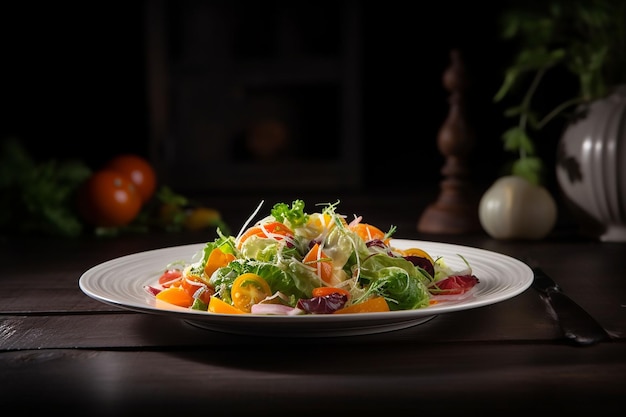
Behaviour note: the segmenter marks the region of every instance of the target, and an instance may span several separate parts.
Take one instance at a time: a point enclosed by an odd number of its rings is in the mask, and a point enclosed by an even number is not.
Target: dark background
[[[448,93],[442,85],[442,74],[449,64],[450,49],[458,48],[463,56],[470,84],[467,96],[467,120],[476,140],[471,169],[476,181],[487,184],[497,177],[509,156],[503,152],[500,136],[509,122],[502,117],[503,107],[492,102],[512,53],[499,39],[498,17],[506,3],[497,4],[459,1],[435,2],[370,1],[361,3],[361,125],[363,187],[396,186],[418,192],[422,185],[438,184],[443,159],[437,148],[437,133],[448,113]],[[0,122],[0,137],[18,137],[37,159],[78,157],[95,168],[115,154],[129,151],[149,157],[149,142],[144,14],[144,1],[73,3],[4,3],[0,8],[0,29],[2,61],[0,92],[4,108]],[[546,158],[552,158],[553,143],[547,143],[543,152]]]

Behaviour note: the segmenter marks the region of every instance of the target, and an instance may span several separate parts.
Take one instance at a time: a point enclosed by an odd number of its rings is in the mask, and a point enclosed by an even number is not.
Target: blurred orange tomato
[[[106,168],[112,169],[125,175],[131,180],[140,196],[144,205],[153,195],[155,191],[157,183],[156,173],[152,165],[145,158],[132,154],[121,154],[114,157],[106,164]]]
[[[122,173],[109,169],[103,169],[94,173],[81,187],[78,192],[78,211],[85,220],[93,226],[102,227],[118,227],[128,225],[140,212],[142,205],[142,200],[133,183]]]

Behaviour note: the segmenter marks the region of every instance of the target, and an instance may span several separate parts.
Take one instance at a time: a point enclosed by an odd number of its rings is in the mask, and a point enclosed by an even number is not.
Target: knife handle
[[[565,338],[578,345],[591,345],[603,341],[609,340],[609,336],[605,329],[591,316],[581,307],[566,295],[562,292],[554,291],[549,293],[547,297],[550,305],[557,317]]]

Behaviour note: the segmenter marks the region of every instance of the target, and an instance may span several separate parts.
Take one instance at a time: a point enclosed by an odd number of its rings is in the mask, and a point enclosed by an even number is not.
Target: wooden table
[[[48,237],[2,237],[0,292],[0,404],[23,414],[40,411],[92,416],[145,415],[209,416],[220,415],[336,415],[346,411],[366,415],[401,411],[405,415],[473,415],[500,412],[511,415],[556,411],[584,415],[623,410],[626,393],[626,243],[602,243],[559,229],[542,241],[496,241],[485,234],[428,236],[418,233],[414,227],[427,200],[412,197],[392,204],[386,199],[365,196],[346,200],[344,214],[361,214],[373,224],[398,226],[396,237],[438,241],[482,248],[522,259],[535,258],[568,294],[612,332],[613,341],[582,347],[568,345],[540,297],[532,288],[506,301],[466,311],[443,314],[423,324],[403,330],[363,336],[322,338],[256,337],[219,333],[194,327],[178,319],[115,308],[87,297],[78,287],[78,278],[90,267],[113,258],[146,250],[211,240],[215,237],[204,232],[129,234],[114,238],[57,239]],[[233,226],[242,224],[256,206],[254,195],[215,204]]]

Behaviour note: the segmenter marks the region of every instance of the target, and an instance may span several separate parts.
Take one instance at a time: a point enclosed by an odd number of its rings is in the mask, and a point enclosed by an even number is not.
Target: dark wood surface
[[[113,238],[56,239],[49,237],[2,237],[0,257],[3,267],[0,288],[0,401],[6,407],[14,406],[26,413],[43,409],[83,415],[257,415],[328,415],[349,411],[370,415],[385,412],[434,415],[496,413],[519,415],[542,411],[556,411],[584,415],[622,410],[626,391],[626,243],[603,243],[579,236],[565,224],[541,241],[499,241],[481,233],[458,235],[427,235],[417,232],[416,223],[430,197],[384,198],[370,195],[344,198],[341,213],[361,215],[384,228],[393,223],[399,228],[395,237],[437,241],[477,247],[524,259],[532,258],[613,335],[612,341],[583,347],[569,345],[538,295],[532,288],[511,299],[485,307],[440,315],[425,323],[404,330],[363,336],[320,338],[260,337],[233,335],[196,328],[183,321],[164,316],[133,312],[98,302],[83,294],[77,285],[80,275],[92,266],[120,256],[157,248],[209,241],[215,236],[204,232],[129,234]],[[210,200],[236,230],[259,203],[256,195]]]

